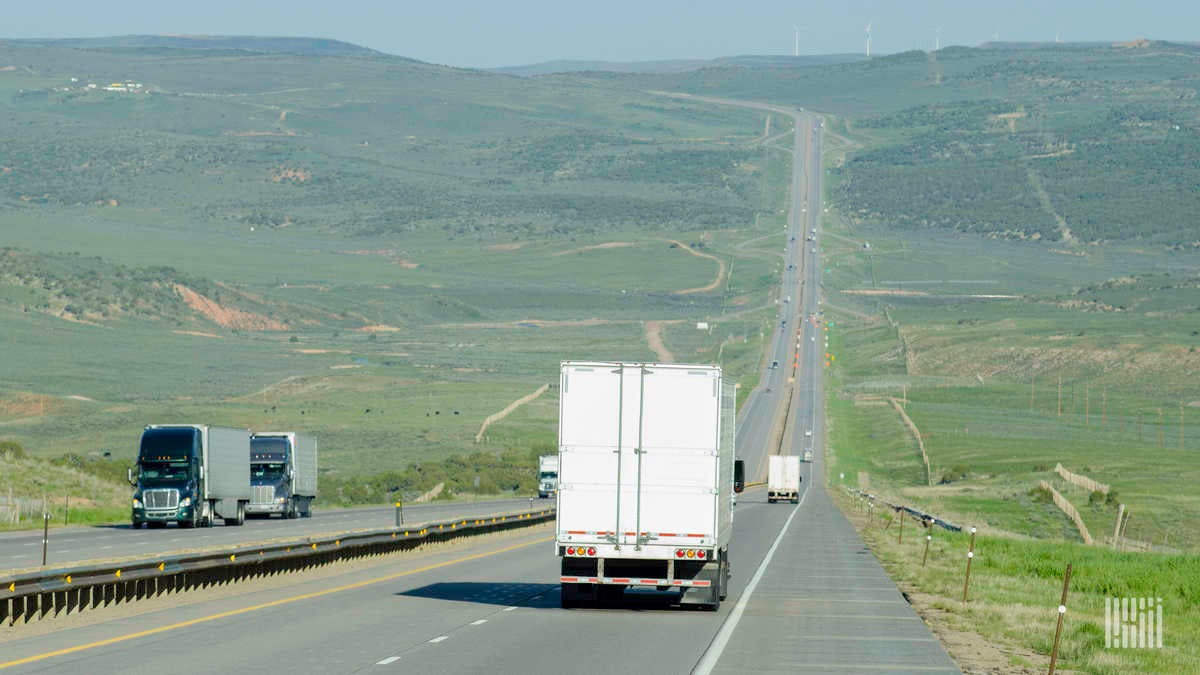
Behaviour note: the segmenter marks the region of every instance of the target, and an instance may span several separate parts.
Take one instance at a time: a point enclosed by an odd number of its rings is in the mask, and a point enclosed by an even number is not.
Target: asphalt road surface
[[[163,529],[133,529],[127,524],[97,527],[72,527],[50,529],[47,550],[47,567],[58,568],[91,560],[162,555],[180,551],[224,546],[229,547],[280,538],[295,538],[362,529],[386,528],[396,523],[396,511],[394,507],[314,510],[312,518],[291,520],[271,519],[248,519],[243,527],[224,527],[219,519],[213,528],[180,529],[173,526]],[[531,501],[527,498],[465,502],[445,502],[404,506],[404,517],[407,524],[463,517],[528,510]],[[40,568],[42,553],[42,531],[21,531],[0,534],[0,577],[19,569]],[[551,506],[554,500],[533,499],[534,506]]]

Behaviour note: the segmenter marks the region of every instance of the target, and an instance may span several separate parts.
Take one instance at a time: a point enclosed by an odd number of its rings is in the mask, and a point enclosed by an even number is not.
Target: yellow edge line
[[[0,670],[12,667],[109,645],[251,612],[358,588],[469,561],[507,552],[552,540],[554,537],[544,537],[536,540],[510,546],[492,551],[472,555],[429,565],[403,572],[333,588],[228,611],[142,631],[10,661],[0,663]]]

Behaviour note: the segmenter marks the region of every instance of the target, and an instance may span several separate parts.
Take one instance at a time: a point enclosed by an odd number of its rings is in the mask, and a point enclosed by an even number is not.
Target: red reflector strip
[[[645,584],[652,584],[656,585],[659,584],[659,580],[653,579],[639,579],[640,583]]]
[[[568,529],[567,534],[576,535],[581,535],[586,534],[586,531],[569,530]]]
[[[679,586],[683,584],[684,583],[680,580],[674,580],[673,582],[672,580],[672,585]]]
[[[712,582],[708,581],[704,581],[698,580],[693,582],[693,585],[698,586],[710,586]]]
[[[591,583],[600,583],[600,579],[598,578],[590,578],[587,580]]]
[[[703,538],[708,536],[710,535],[703,534],[689,533],[683,536],[689,537],[696,538]]]
[[[580,578],[576,577],[569,577],[563,576],[561,577],[560,578],[560,582],[578,582]]]
[[[675,533],[667,532],[663,532],[658,534],[658,536],[663,537],[674,537],[679,536]]]
[[[611,578],[610,581],[614,583],[629,583],[631,580],[628,578]]]

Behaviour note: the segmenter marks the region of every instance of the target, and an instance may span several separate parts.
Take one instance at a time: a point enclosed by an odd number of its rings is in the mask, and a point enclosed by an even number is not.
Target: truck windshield
[[[184,480],[188,478],[189,461],[175,462],[142,461],[139,476],[144,483],[167,482],[175,482]]]
[[[557,478],[557,472],[548,472],[542,471],[539,476],[539,480],[549,479],[553,478]]]
[[[265,479],[269,480],[283,477],[287,465],[283,463],[256,463],[251,465],[251,476],[255,479]]]

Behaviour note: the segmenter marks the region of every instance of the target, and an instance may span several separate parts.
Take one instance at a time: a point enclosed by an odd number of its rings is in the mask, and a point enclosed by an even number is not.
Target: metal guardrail
[[[417,547],[424,544],[533,525],[555,519],[555,508],[431,522],[412,525],[305,538],[260,545],[249,545],[209,552],[150,557],[122,562],[85,565],[0,577],[0,621],[12,625],[123,603],[220,584],[322,566],[341,560],[384,554]]]
[[[897,512],[904,511],[911,515],[918,520],[937,525],[949,531],[958,532],[962,531],[962,527],[944,520],[936,516],[922,512],[913,508],[888,502],[873,494],[857,488],[846,487],[846,491],[873,502],[878,502],[883,504]]]

